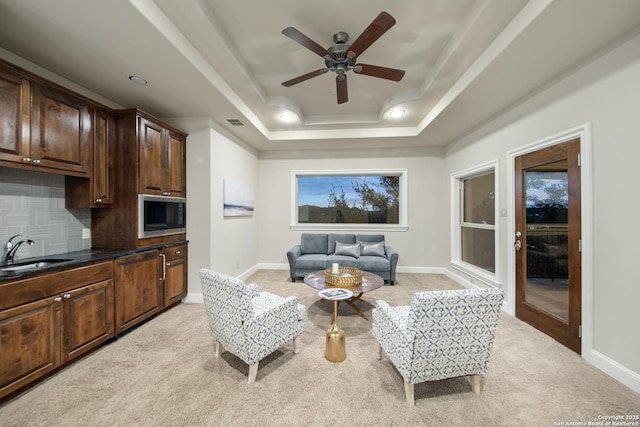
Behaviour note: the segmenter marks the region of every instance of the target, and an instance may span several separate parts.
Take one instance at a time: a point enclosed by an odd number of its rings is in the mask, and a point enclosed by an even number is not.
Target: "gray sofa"
[[[376,274],[393,285],[395,281],[397,261],[399,256],[391,247],[386,246],[384,235],[379,234],[373,235],[351,234],[302,233],[301,238],[301,243],[295,246],[286,253],[290,267],[290,276],[293,282],[309,273],[331,267],[333,263],[337,263],[341,266],[357,268],[364,271]]]

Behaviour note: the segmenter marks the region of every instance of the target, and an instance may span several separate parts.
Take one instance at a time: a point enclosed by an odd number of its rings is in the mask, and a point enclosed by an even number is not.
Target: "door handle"
[[[522,247],[522,244],[520,240],[516,240],[515,244],[514,242],[514,248],[517,250],[515,251],[520,251]]]

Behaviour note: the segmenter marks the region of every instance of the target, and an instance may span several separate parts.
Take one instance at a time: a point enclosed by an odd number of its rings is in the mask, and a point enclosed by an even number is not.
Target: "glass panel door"
[[[526,211],[526,282],[525,301],[538,308],[565,321],[569,321],[568,266],[568,184],[565,160],[525,171]]]

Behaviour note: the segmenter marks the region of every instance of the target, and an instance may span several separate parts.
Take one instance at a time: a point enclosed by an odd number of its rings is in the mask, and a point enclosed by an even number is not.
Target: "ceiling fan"
[[[282,83],[286,88],[331,71],[336,73],[337,103],[341,104],[348,101],[347,78],[346,74],[350,69],[357,73],[399,82],[403,77],[406,71],[379,66],[357,63],[357,58],[361,54],[395,24],[395,20],[389,13],[382,11],[351,45],[347,44],[350,36],[345,32],[339,32],[333,35],[334,45],[326,49],[321,46],[293,27],[287,27],[281,33],[322,57],[325,62],[325,67],[300,76]]]

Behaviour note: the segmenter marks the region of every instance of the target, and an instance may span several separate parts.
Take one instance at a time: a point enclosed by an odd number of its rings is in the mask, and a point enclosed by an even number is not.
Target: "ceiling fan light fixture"
[[[397,119],[402,117],[406,114],[406,110],[402,109],[394,109],[389,112],[389,116],[392,118]]]

